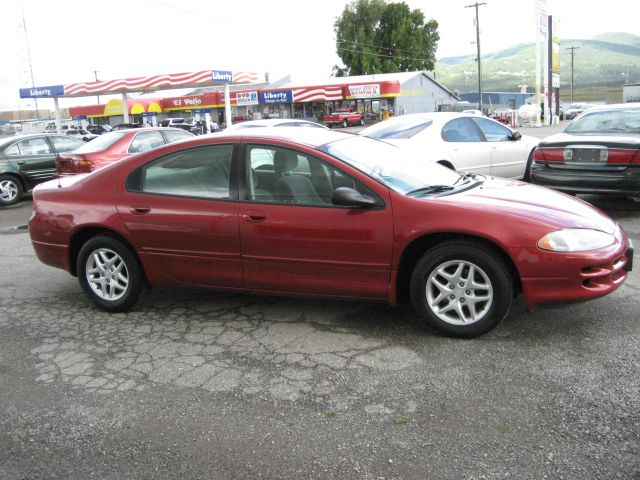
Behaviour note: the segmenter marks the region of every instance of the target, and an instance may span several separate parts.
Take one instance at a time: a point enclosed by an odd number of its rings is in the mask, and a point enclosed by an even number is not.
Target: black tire
[[[359,123],[362,127],[363,126],[365,125],[364,118],[361,118]]]
[[[529,153],[528,159],[526,165],[524,174],[523,179],[524,182],[531,182],[531,171],[533,159],[533,150]]]
[[[82,247],[77,258],[76,269],[80,285],[92,302],[102,309],[111,312],[123,312],[128,310],[138,301],[145,285],[144,279],[141,268],[135,256],[120,240],[108,235],[99,235],[87,241]],[[96,261],[102,262],[99,266],[95,266]],[[104,298],[113,295],[114,299]],[[93,265],[93,272],[88,271]],[[90,277],[95,281],[90,281]]]
[[[342,123],[343,128],[347,128],[349,125],[348,120],[346,119],[344,119]]]
[[[436,246],[427,251],[416,265],[411,278],[411,298],[414,310],[429,325],[444,335],[462,338],[472,338],[485,334],[497,326],[507,315],[511,307],[514,288],[512,278],[503,259],[489,248],[477,243],[468,241],[451,241]],[[444,274],[452,276],[449,280],[445,279]],[[471,277],[474,281],[474,285],[468,284]],[[470,266],[475,267],[472,273]],[[434,311],[439,306],[439,312]]]
[[[15,177],[11,175],[3,174],[0,177],[0,206],[7,206],[15,204],[22,200],[24,194],[24,190],[21,182]]]

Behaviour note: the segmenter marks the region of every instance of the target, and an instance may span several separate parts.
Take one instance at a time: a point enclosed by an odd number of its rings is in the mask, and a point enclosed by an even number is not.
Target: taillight
[[[608,163],[613,164],[621,164],[640,163],[640,150],[632,149],[624,149],[610,148],[608,151]]]
[[[537,147],[534,151],[533,159],[537,161],[563,161],[565,148],[553,148]]]
[[[57,173],[63,174],[91,173],[95,168],[95,164],[91,161],[79,155],[73,154],[65,154],[56,156],[56,163]]]

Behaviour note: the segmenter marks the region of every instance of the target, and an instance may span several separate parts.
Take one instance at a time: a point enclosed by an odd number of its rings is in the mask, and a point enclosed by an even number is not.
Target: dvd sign
[[[238,106],[258,105],[258,95],[257,91],[251,91],[249,92],[236,92],[236,102]]]
[[[349,89],[350,95],[353,99],[370,98],[376,98],[380,97],[380,84],[370,84],[368,85],[349,85]]]

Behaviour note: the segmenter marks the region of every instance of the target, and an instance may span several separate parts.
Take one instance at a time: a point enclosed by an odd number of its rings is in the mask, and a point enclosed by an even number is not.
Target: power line
[[[344,40],[338,40],[339,43],[349,43],[355,46],[359,46],[368,47],[386,50],[392,49],[392,50],[400,52],[404,52],[412,54],[420,53],[422,52],[416,51],[406,50],[393,47],[385,46],[380,46],[369,44],[364,43],[356,41]]]
[[[352,49],[341,47],[337,49],[347,51],[380,57],[396,59],[405,60],[414,60],[427,62],[431,59],[413,57],[401,56],[387,55],[364,51],[360,50]]]

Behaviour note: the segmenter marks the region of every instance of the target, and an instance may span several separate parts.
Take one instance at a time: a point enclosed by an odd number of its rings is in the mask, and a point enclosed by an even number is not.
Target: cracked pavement
[[[152,290],[129,314],[108,314],[95,309],[82,293],[75,278],[37,262],[25,232],[0,235],[0,421],[0,479],[45,478],[352,478],[377,479],[640,478],[640,313],[638,268],[620,290],[602,300],[528,314],[517,301],[511,317],[490,334],[472,341],[446,339],[421,326],[410,311],[377,304],[262,297],[176,289]],[[640,204],[623,199],[597,199],[601,207],[617,218],[638,244],[640,240]]]

